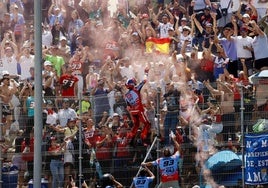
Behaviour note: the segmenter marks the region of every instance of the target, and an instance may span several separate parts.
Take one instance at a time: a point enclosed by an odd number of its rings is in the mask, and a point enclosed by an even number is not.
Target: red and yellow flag
[[[165,54],[168,54],[169,52],[169,47],[171,39],[169,38],[158,38],[150,37],[152,38],[148,38],[145,43],[146,49],[146,51],[147,53],[158,52]]]

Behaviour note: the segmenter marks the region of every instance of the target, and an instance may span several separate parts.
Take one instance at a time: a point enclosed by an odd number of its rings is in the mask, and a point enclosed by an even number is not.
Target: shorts
[[[263,58],[261,59],[255,60],[255,68],[258,70],[262,70],[260,69],[266,66],[268,66],[268,56],[267,58]]]
[[[159,183],[158,188],[171,188],[169,187],[175,188],[179,188],[179,185],[178,180],[173,180],[175,181],[164,182],[160,182],[160,185]]]
[[[3,104],[2,112],[4,116],[7,116],[12,114],[12,112],[9,105],[5,104]]]

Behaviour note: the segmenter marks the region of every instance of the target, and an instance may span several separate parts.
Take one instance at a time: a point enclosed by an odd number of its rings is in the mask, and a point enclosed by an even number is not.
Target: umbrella
[[[254,74],[249,77],[249,81],[254,84],[260,84],[262,83],[258,83],[263,81],[266,80],[266,85],[268,81],[268,70],[263,70]]]
[[[255,97],[257,100],[257,105],[258,107],[265,104],[268,98],[267,88],[268,84],[268,70],[263,70],[259,72],[250,76],[249,79],[250,82],[255,85]]]
[[[241,167],[242,165],[242,161],[240,157],[235,153],[229,150],[224,150],[219,152],[218,152],[212,156],[206,161],[205,165],[211,172],[212,176],[214,179],[214,181],[221,185],[230,186],[236,186],[241,181],[242,177],[242,171]]]

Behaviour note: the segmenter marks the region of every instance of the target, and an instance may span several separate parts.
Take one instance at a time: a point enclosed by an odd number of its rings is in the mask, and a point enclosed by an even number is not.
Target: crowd
[[[43,176],[48,179],[52,188],[61,187],[70,187],[70,182],[78,180],[78,129],[82,125],[83,151],[83,178],[89,186],[94,186],[105,173],[116,173],[116,178],[124,177],[124,172],[120,172],[120,168],[141,165],[148,149],[157,135],[162,147],[171,149],[175,139],[180,145],[179,154],[179,177],[175,176],[181,186],[192,184],[190,175],[200,171],[205,160],[219,149],[230,149],[239,153],[241,93],[243,89],[245,131],[251,131],[257,118],[267,118],[268,103],[266,97],[261,105],[257,105],[256,89],[249,78],[254,74],[268,68],[267,9],[268,1],[248,0],[221,0],[216,2],[208,0],[183,0],[159,1],[143,0],[135,1],[119,0],[115,1],[97,0],[49,0],[42,2],[42,57],[43,115],[43,161]],[[2,103],[3,125],[1,144],[4,153],[13,152],[12,162],[20,169],[19,179],[20,186],[33,178],[33,153],[34,134],[33,136],[35,106],[34,101],[35,62],[34,54],[33,0],[0,1],[1,49],[0,71],[1,75],[0,95]],[[109,2],[116,3],[115,11],[111,12]],[[176,138],[170,137],[170,132],[174,132]],[[150,159],[157,157],[153,151]],[[145,167],[151,176],[149,167]]]

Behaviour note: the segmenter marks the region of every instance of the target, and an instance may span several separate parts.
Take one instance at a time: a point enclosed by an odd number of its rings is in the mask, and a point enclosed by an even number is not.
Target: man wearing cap
[[[63,14],[62,13],[60,8],[54,3],[52,3],[48,11],[49,24],[50,26],[51,27],[56,24],[58,24],[63,25],[64,23],[64,19],[65,19]]]
[[[60,37],[59,50],[59,54],[63,57],[65,62],[69,62],[69,61],[71,57],[71,50],[69,44],[68,46],[68,42],[66,38],[67,37],[62,36]]]
[[[253,59],[252,54],[253,50],[252,46],[253,38],[248,36],[248,30],[246,26],[242,26],[240,29],[240,35],[238,35],[238,30],[236,25],[234,25],[234,35],[233,39],[234,39],[237,51],[238,63],[238,71],[242,71],[243,70],[243,66],[242,65],[241,60],[244,61],[248,72],[245,74],[249,76],[253,74]]]
[[[202,36],[203,40],[203,47],[208,48],[210,47],[210,42],[214,40],[215,35],[216,23],[216,16],[215,14],[211,14],[212,23],[207,21],[203,27],[196,17],[196,14],[193,14],[192,17],[191,17],[195,24],[195,25]]]
[[[54,69],[56,70],[57,74],[58,77],[62,75],[61,74],[65,71],[65,67],[64,66],[65,62],[63,58],[59,53],[59,49],[58,46],[54,45],[55,46],[51,46],[50,48],[43,51],[44,59],[50,61],[52,64]]]
[[[179,173],[178,164],[180,157],[180,146],[176,139],[176,137],[174,134],[174,133],[169,135],[174,144],[175,149],[176,147],[176,151],[172,156],[172,151],[171,153],[170,148],[164,148],[163,153],[163,157],[161,157],[153,161],[151,161],[144,163],[140,164],[143,166],[147,166],[147,167],[151,166],[155,166],[159,168],[160,169],[159,173],[160,171],[161,180],[159,186],[158,184],[158,188],[168,188],[170,187],[179,188],[179,178],[180,174]]]
[[[55,96],[55,89],[54,84],[58,79],[58,78],[54,69],[53,68],[52,63],[49,61],[45,61],[44,63],[44,67],[42,72],[43,84],[42,82],[43,86],[44,96],[47,97],[51,97]]]
[[[220,11],[218,7],[213,6],[213,10],[217,11],[216,12],[216,13],[212,11],[212,7],[208,5],[206,5],[204,9],[204,11],[193,14],[193,15],[203,28],[204,29],[205,29],[207,24],[209,23],[213,25],[214,18],[214,16],[216,20],[220,19],[222,16]],[[196,24],[195,23],[196,30],[195,35],[193,39],[193,45],[195,45],[199,47],[199,50],[203,50],[202,45],[204,39],[203,35],[198,28]],[[217,25],[215,24],[214,24],[215,27]]]
[[[161,11],[159,10],[158,14],[156,15],[153,14],[153,22],[157,27],[158,30],[159,28],[159,38],[164,38],[168,37],[168,28],[173,27],[174,21],[174,17],[170,11],[169,11],[167,7],[165,10]],[[162,15],[162,21],[160,22],[158,21],[158,17],[161,15]],[[163,12],[164,14],[160,14]]]
[[[228,65],[227,68],[228,72],[236,77],[237,77],[237,68],[238,62],[237,53],[237,49],[234,41],[232,38],[232,36],[234,32],[234,27],[236,24],[236,22],[233,18],[232,21],[224,26],[222,33],[222,37],[220,38],[215,38],[217,39],[213,42],[221,44],[222,48],[223,48],[226,55],[229,59]]]
[[[70,107],[70,100],[67,98],[63,98],[62,103],[62,107],[59,111],[58,113],[59,125],[61,127],[66,127],[68,122],[68,119],[75,119],[77,118],[77,114],[74,109]]]
[[[192,48],[192,41],[193,35],[191,34],[193,34],[192,30],[189,26],[185,25],[183,25],[185,26],[181,27],[181,31],[182,30],[179,35],[179,41],[177,51],[178,49],[178,53],[180,53],[183,46],[186,41],[185,48],[186,52],[191,52]],[[180,27],[179,29],[180,31]]]

